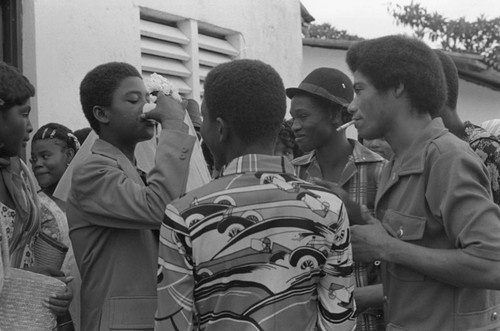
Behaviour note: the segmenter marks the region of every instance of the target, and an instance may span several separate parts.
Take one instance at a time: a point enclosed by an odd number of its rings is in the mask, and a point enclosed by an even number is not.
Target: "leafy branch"
[[[467,52],[480,54],[493,62],[500,63],[500,16],[492,19],[487,19],[484,15],[480,15],[475,21],[469,22],[463,17],[456,19],[449,19],[436,12],[429,12],[418,3],[411,2],[410,5],[390,4],[388,8],[389,13],[395,18],[398,25],[408,26],[413,29],[416,37],[421,39],[426,38],[434,42],[438,42],[443,49],[455,52]]]
[[[304,33],[305,37],[317,39],[323,39],[344,40],[348,40],[357,41],[364,39],[356,35],[351,35],[345,30],[340,30],[332,26],[328,23],[321,24],[309,24],[306,31]]]

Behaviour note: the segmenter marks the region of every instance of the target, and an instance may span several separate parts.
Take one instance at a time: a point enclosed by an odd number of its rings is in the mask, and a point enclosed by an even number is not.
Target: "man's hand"
[[[362,217],[365,222],[365,225],[355,225],[351,226],[351,241],[353,252],[354,261],[371,263],[377,260],[384,260],[386,245],[389,241],[394,240],[385,229],[380,221],[372,216],[366,206],[362,206],[361,209]]]
[[[0,168],[6,167],[10,165],[10,158],[1,158],[0,156]]]
[[[354,288],[354,297],[357,307],[358,313],[364,312],[366,310],[370,308],[374,308],[381,309],[383,308],[383,289],[382,284],[374,284],[376,285],[371,285],[359,287]]]
[[[48,299],[45,300],[45,306],[51,310],[56,316],[60,317],[66,315],[68,311],[71,302],[73,298],[73,293],[69,286],[67,286],[64,292],[51,295]],[[60,279],[67,284],[74,278],[69,277],[65,279]]]
[[[45,300],[45,306],[51,310],[56,316],[64,316],[68,312],[69,306],[73,298],[73,294],[71,289],[67,285],[64,292],[55,294]],[[74,277],[66,277],[63,272],[57,269],[49,267],[43,266],[35,266],[25,269],[36,273],[42,274],[56,278],[64,282],[66,285],[73,280]]]
[[[160,123],[163,128],[168,128],[175,129],[177,125],[177,129],[183,128],[184,122],[185,112],[186,112],[181,103],[177,101],[170,96],[167,96],[160,92],[159,91],[156,103],[156,107],[150,111],[145,113],[141,114],[141,118],[145,120],[154,120]]]

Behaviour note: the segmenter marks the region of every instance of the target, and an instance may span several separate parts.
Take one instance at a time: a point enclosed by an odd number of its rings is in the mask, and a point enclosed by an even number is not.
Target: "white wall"
[[[459,115],[462,120],[467,120],[477,125],[481,125],[482,122],[489,119],[500,118],[500,91],[496,91],[489,88],[465,81],[461,79],[459,82],[459,95],[457,108]]]
[[[346,50],[329,49],[325,48],[317,47],[303,46],[303,53],[302,76],[304,77],[312,71],[317,68],[322,67],[330,67],[335,68],[343,72],[347,75],[352,79],[352,75],[345,61]]]
[[[86,73],[99,64],[111,61],[123,61],[128,62],[140,68],[140,47],[139,14],[141,6],[188,18],[194,19],[223,28],[241,32],[244,40],[243,58],[252,58],[259,59],[270,64],[281,74],[286,87],[301,79],[302,47],[300,25],[300,9],[299,0],[114,0],[23,0],[23,59],[24,73],[34,84],[37,90],[36,96],[32,102],[32,117],[35,128],[52,121],[63,124],[74,130],[88,125],[82,113],[79,98],[79,84]]]

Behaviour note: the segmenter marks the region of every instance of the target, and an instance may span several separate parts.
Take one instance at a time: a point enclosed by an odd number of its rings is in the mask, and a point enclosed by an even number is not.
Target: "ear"
[[[76,153],[74,149],[72,148],[67,148],[65,154],[65,158],[66,164],[69,164],[72,160],[74,157]]]
[[[403,94],[405,91],[405,87],[403,83],[401,81],[396,87],[392,88],[392,91],[395,98],[400,98]]]
[[[344,124],[342,116],[342,111],[340,110],[330,108],[329,112],[330,114],[330,122],[335,126],[341,125]]]
[[[227,142],[230,136],[230,128],[225,120],[217,116],[216,121],[216,127],[218,135],[218,141],[222,143],[223,142]]]
[[[99,106],[94,106],[93,109],[93,114],[96,119],[101,123],[109,123],[109,119],[107,110],[103,107]]]

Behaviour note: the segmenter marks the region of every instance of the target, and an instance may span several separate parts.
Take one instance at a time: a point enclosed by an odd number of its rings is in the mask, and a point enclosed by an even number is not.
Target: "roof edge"
[[[500,91],[500,71],[493,66],[487,64],[483,56],[476,54],[443,51],[451,57],[457,68],[460,78],[467,81],[499,91]],[[329,49],[343,50],[347,51],[350,46],[358,41],[324,39],[308,38],[303,38],[302,41],[303,46],[315,47]]]

